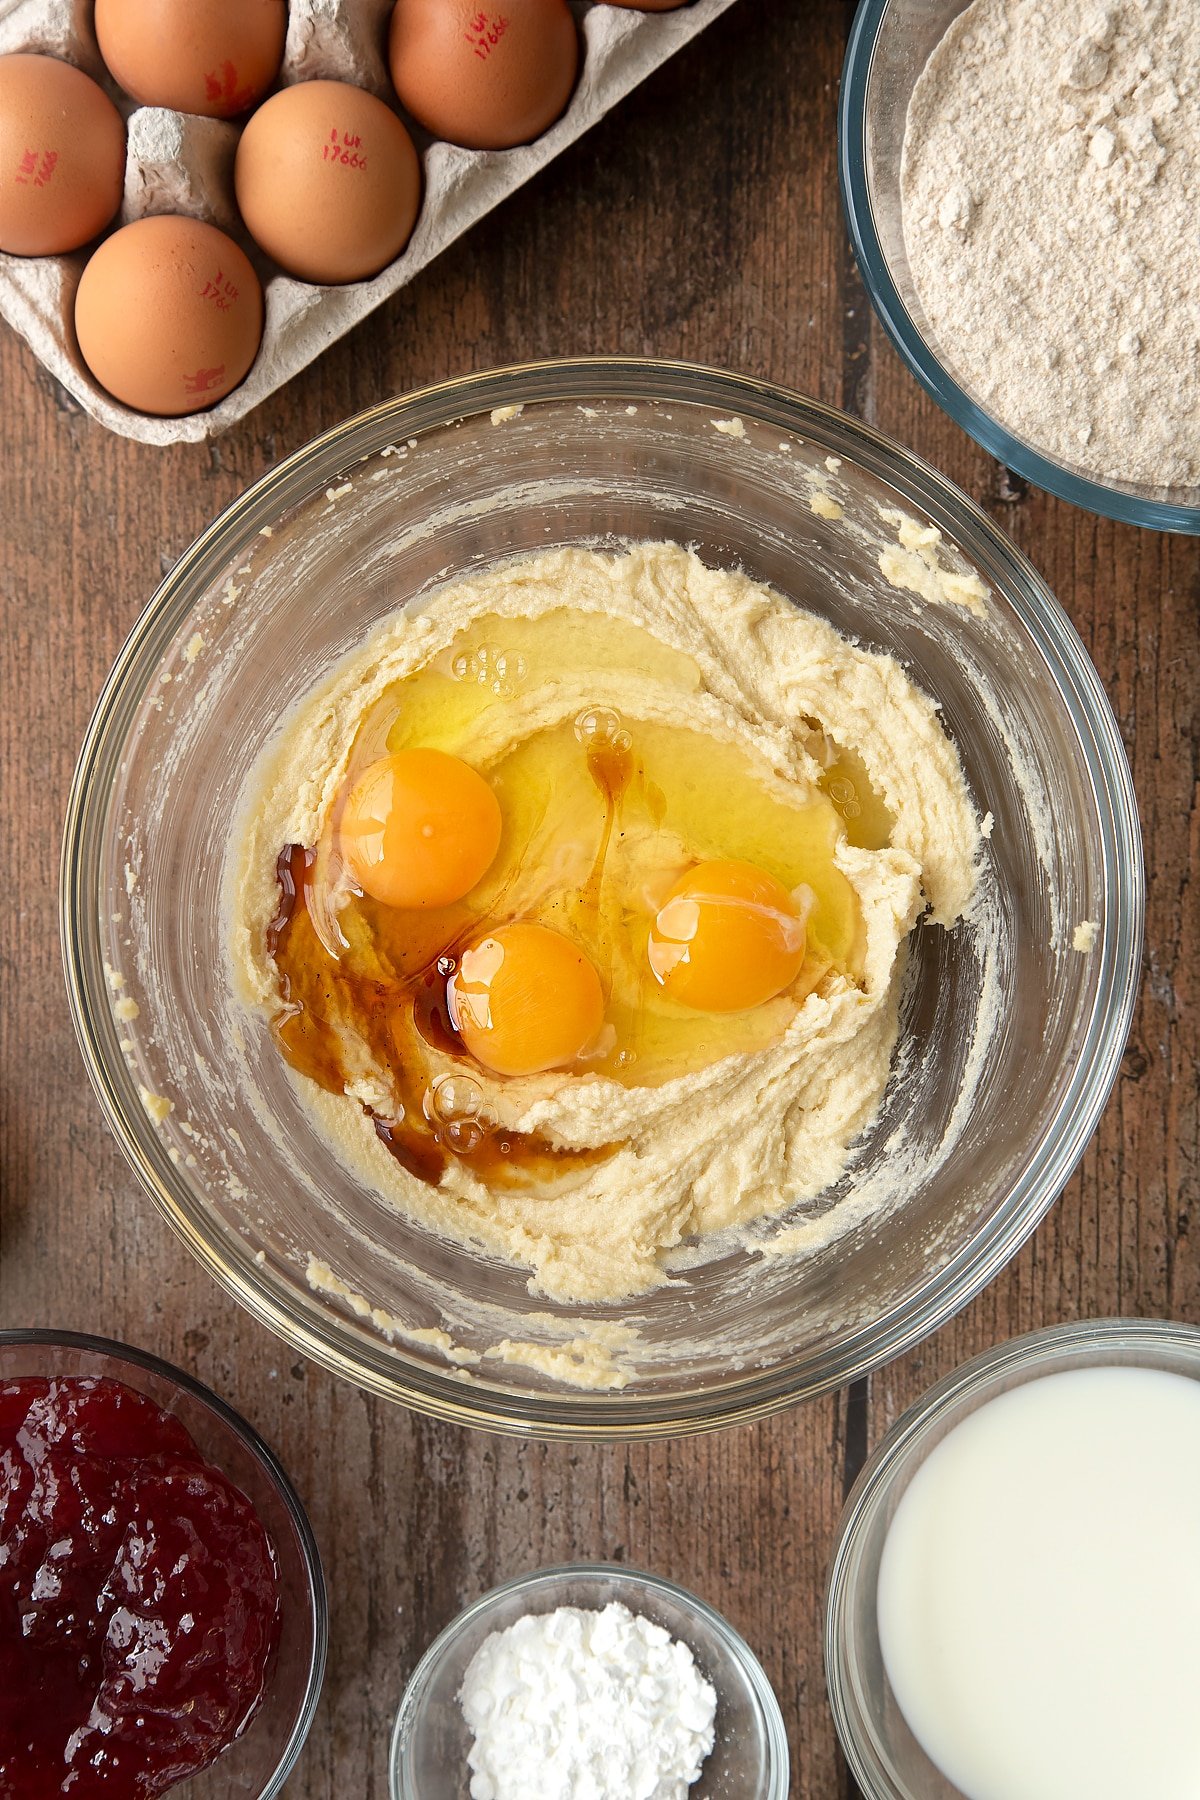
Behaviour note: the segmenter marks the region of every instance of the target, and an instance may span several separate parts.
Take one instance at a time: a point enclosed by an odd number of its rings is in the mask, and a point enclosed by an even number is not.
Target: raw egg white
[[[256,242],[287,272],[304,281],[325,284],[352,282],[374,275],[400,254],[411,234],[420,207],[422,167],[410,135],[389,107],[369,93],[342,82],[312,80],[281,90],[254,113],[241,135],[235,162],[235,189],[243,220]]]
[[[243,251],[219,229],[195,220],[169,215],[146,218],[124,227],[102,243],[85,266],[76,297],[75,324],[80,351],[93,376],[119,400],[139,412],[177,417],[209,407],[243,381],[256,356],[262,332],[263,299],[258,277]]]
[[[533,140],[548,128],[565,109],[575,82],[579,59],[578,35],[566,0],[506,0],[480,5],[477,0],[397,0],[390,25],[389,60],[393,82],[402,104],[432,135],[472,149],[504,149]]]
[[[119,85],[141,103],[219,118],[235,117],[254,105],[272,86],[282,61],[287,23],[286,0],[95,0],[95,31],[103,59]]]
[[[126,133],[118,110],[95,82],[70,64],[41,54],[16,54],[0,57],[0,250],[14,255],[37,256],[65,253],[90,241],[110,222],[120,205],[124,178]]]

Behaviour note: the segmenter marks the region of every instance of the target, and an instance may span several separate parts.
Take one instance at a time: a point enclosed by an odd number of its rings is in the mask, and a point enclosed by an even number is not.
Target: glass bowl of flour
[[[1053,7],[1014,7],[1000,0],[863,0],[855,21],[843,73],[839,117],[841,187],[852,241],[874,309],[912,373],[956,422],[1005,465],[1033,484],[1094,512],[1141,526],[1200,533],[1200,243],[1194,230],[1194,172],[1200,152],[1200,43],[1193,0],[1166,0],[1151,10],[1133,0],[1065,0]]]
[[[391,1800],[480,1800],[519,1800],[581,1793],[672,1800],[787,1800],[790,1758],[781,1710],[760,1663],[736,1631],[706,1603],[667,1580],[618,1565],[580,1563],[521,1576],[491,1591],[457,1616],[426,1652],[409,1681],[395,1724],[390,1759]]]

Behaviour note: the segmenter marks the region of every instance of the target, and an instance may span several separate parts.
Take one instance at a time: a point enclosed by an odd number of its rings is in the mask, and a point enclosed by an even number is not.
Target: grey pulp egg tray
[[[593,125],[626,94],[735,1],[701,0],[667,14],[642,13],[586,0],[570,0],[582,35],[581,75],[565,114],[533,144],[502,152],[475,152],[437,141],[407,119],[423,159],[424,199],[415,230],[403,254],[370,280],[333,288],[305,284],[282,273],[257,250],[240,226],[233,193],[233,162],[241,125],[160,108],[135,106],[107,77],[93,30],[93,0],[0,0],[0,54],[29,51],[59,56],[100,80],[127,118],[128,146],[121,224],[158,213],[178,213],[208,221],[238,237],[264,280],[265,323],[262,347],[246,380],[211,410],[179,418],[151,418],[119,404],[94,381],[80,356],[72,323],[75,293],[88,251],[38,259],[0,254],[0,313],[87,412],[115,433],[152,444],[205,440],[228,429],[416,275],[446,247]],[[316,78],[349,81],[396,105],[383,54],[392,0],[291,0],[281,85]]]

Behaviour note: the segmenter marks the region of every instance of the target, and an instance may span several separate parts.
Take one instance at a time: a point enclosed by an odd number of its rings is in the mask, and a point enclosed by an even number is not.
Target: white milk
[[[930,1455],[905,1492],[885,1541],[878,1586],[878,1620],[885,1667],[902,1712],[929,1757],[969,1800],[1200,1800],[1200,1382],[1160,1371],[1106,1366],[1035,1379],[994,1399],[954,1429]]]

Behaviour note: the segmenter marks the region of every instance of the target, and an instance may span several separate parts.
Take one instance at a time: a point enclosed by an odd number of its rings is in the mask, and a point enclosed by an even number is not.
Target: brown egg
[[[140,103],[219,118],[235,117],[256,103],[272,87],[282,60],[287,24],[286,0],[95,0],[95,30],[102,56],[117,83]]]
[[[254,113],[242,133],[235,162],[235,189],[243,220],[257,243],[287,272],[310,283],[331,284],[350,282],[372,276],[399,255],[411,233],[421,202],[421,164],[411,138],[401,121],[383,102],[360,89],[341,82],[315,80],[282,89]]]
[[[390,26],[389,59],[393,82],[403,106],[433,135],[473,149],[503,149],[530,141],[546,130],[565,109],[575,82],[579,60],[579,40],[566,0],[494,0],[483,6],[476,0],[396,0]]]
[[[121,203],[124,176],[126,135],[120,113],[96,83],[72,65],[44,55],[14,54],[0,57],[0,250],[16,255],[41,256],[70,251],[90,241],[111,221]]]
[[[262,334],[263,298],[257,275],[241,248],[216,227],[188,218],[164,214],[129,224],[105,240],[86,264],[76,296],[75,325],[80,351],[93,376],[117,399],[139,412],[176,417],[206,409],[242,382],[256,356]]]

